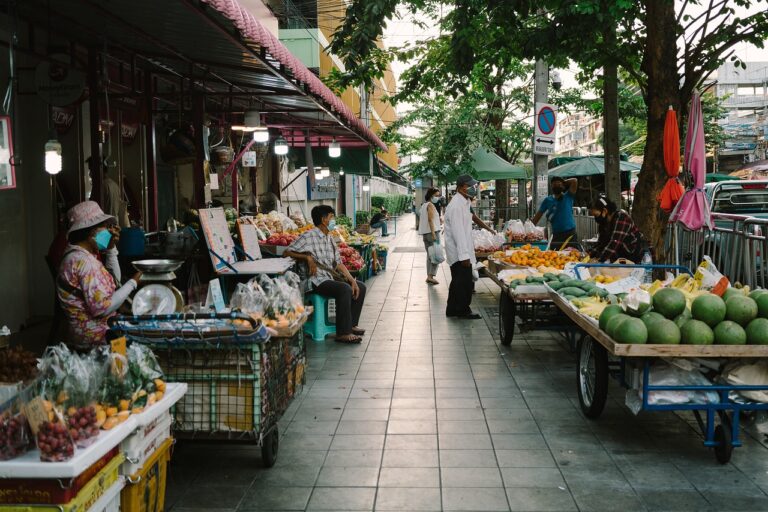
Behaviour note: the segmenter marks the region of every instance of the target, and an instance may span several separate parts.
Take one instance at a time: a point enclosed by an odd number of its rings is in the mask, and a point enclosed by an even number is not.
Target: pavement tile
[[[443,510],[448,511],[508,511],[509,509],[504,489],[500,488],[448,488],[444,487],[442,490]]]
[[[375,467],[323,467],[319,475],[316,486],[321,487],[376,487],[379,476],[379,468],[377,464]]]
[[[440,450],[440,467],[469,468],[494,468],[498,467],[495,455],[493,450]]]
[[[476,488],[491,487],[502,487],[502,480],[498,468],[457,468],[443,467],[441,470],[441,477],[442,487],[472,487]]]
[[[383,434],[386,432],[387,422],[385,421],[340,421],[335,435],[362,435]]]
[[[390,420],[387,429],[387,434],[391,435],[402,434],[437,434],[437,422],[430,420],[425,421],[413,420]]]
[[[441,511],[440,492],[440,488],[410,488],[380,487],[377,493],[375,510],[388,511]]]
[[[403,435],[386,435],[385,448],[389,450],[438,450],[438,435],[415,435],[405,434]]]
[[[436,468],[388,467],[382,467],[380,473],[378,487],[440,487],[440,469]]]
[[[549,450],[501,450],[497,449],[496,454],[500,467],[505,468],[519,467],[530,468],[537,468],[548,467],[555,468],[556,464]]]
[[[439,467],[437,450],[412,449],[402,450],[385,448],[382,465],[382,467]]]
[[[373,510],[376,491],[375,487],[366,488],[346,487],[316,487],[313,491],[309,501],[307,510],[312,511],[318,510],[333,511],[344,511]]]
[[[509,487],[506,491],[512,511],[541,512],[566,512],[578,510],[573,498],[567,490],[556,488],[526,487]],[[593,509],[587,508],[586,510],[592,511]],[[623,510],[619,508],[611,510]]]
[[[374,450],[329,450],[323,466],[326,467],[379,467],[381,462],[382,449],[376,449]]]
[[[514,467],[513,467],[501,468],[501,473],[505,487],[524,487],[531,488],[535,487],[552,488],[566,488],[566,484],[559,469],[555,468]]]
[[[270,510],[275,511],[279,510],[284,511],[303,511],[306,507],[312,492],[312,487],[281,487],[277,493],[274,489],[262,488],[248,491],[241,504],[238,510],[246,512],[255,511],[266,511]]]

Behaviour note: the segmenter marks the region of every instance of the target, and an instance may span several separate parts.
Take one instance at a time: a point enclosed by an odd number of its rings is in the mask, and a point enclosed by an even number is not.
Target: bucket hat
[[[68,218],[70,226],[67,234],[83,229],[89,228],[100,224],[105,221],[110,220],[116,221],[115,217],[104,213],[100,206],[94,201],[84,201],[71,208],[68,212]]]

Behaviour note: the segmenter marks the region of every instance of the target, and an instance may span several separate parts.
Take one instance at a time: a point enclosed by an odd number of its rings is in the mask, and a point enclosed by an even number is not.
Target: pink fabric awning
[[[202,0],[232,21],[247,44],[254,43],[267,51],[269,55],[287,70],[294,79],[302,83],[314,97],[320,100],[333,112],[338,113],[342,120],[372,144],[384,151],[388,149],[382,140],[355,115],[351,109],[337,96],[313,73],[282,44],[279,39],[263,27],[259,21],[236,0]]]

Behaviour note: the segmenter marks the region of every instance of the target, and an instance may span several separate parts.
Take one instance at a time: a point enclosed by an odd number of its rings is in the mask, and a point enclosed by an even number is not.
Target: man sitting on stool
[[[342,262],[339,250],[330,233],[336,226],[334,209],[326,204],[312,208],[311,215],[315,228],[304,233],[288,247],[284,255],[307,264],[312,287],[312,291],[326,297],[334,298],[336,302],[336,341],[344,343],[360,343],[365,332],[358,324],[365,297],[366,289],[363,283],[354,279]]]
[[[381,237],[388,237],[387,224],[388,217],[388,213],[385,208],[381,208],[380,213],[376,213],[370,220],[370,225],[372,229],[381,228]]]

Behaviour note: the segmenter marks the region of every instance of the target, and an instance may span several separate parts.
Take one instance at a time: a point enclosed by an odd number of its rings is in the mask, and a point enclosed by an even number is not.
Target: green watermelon
[[[653,295],[652,302],[653,309],[664,316],[668,319],[673,319],[682,313],[686,307],[686,300],[685,296],[680,290],[673,288],[662,288]]]
[[[768,294],[764,294],[755,299],[758,307],[758,313],[761,318],[768,318]]]
[[[757,300],[758,297],[767,293],[768,293],[768,290],[762,289],[756,289],[751,292],[748,296],[754,300]]]
[[[643,321],[638,318],[630,317],[618,324],[618,325],[615,329],[615,338],[618,343],[631,344],[645,344],[648,338],[648,331]]]
[[[681,333],[679,327],[671,320],[663,319],[656,322],[652,322],[648,328],[648,342],[655,344],[678,345],[681,341]]]
[[[692,319],[685,323],[681,329],[681,344],[698,345],[712,345],[714,342],[714,334],[711,328],[703,321]]]
[[[696,297],[692,303],[691,312],[693,318],[705,322],[709,327],[713,328],[725,319],[727,310],[725,302],[719,296],[712,294],[707,294]]]
[[[750,322],[758,316],[758,307],[756,302],[752,299],[743,295],[737,296],[734,295],[726,300],[726,319],[737,323],[742,326],[746,326]]]
[[[689,320],[692,318],[692,314],[690,309],[686,308],[683,312],[674,319],[675,324],[680,328]]]
[[[738,296],[741,297],[745,296],[744,290],[740,288],[729,287],[726,290],[723,294],[722,298],[723,298],[726,302],[729,298]]]
[[[747,337],[747,343],[751,345],[768,345],[768,319],[762,318],[756,318],[748,324],[745,330]]]
[[[653,311],[649,311],[640,316],[641,319],[645,324],[648,329],[652,323],[660,321],[666,318],[662,315]]]
[[[737,322],[726,320],[717,325],[714,330],[715,342],[716,344],[725,345],[744,345],[747,341],[747,336],[745,330]]]
[[[623,310],[621,306],[617,305],[609,305],[604,309],[599,318],[599,326],[601,330],[606,331],[607,325],[609,320],[618,314],[622,314]]]
[[[615,338],[615,333],[617,328],[625,321],[631,318],[630,316],[622,313],[623,314],[616,314],[607,322],[605,331],[610,337]]]

